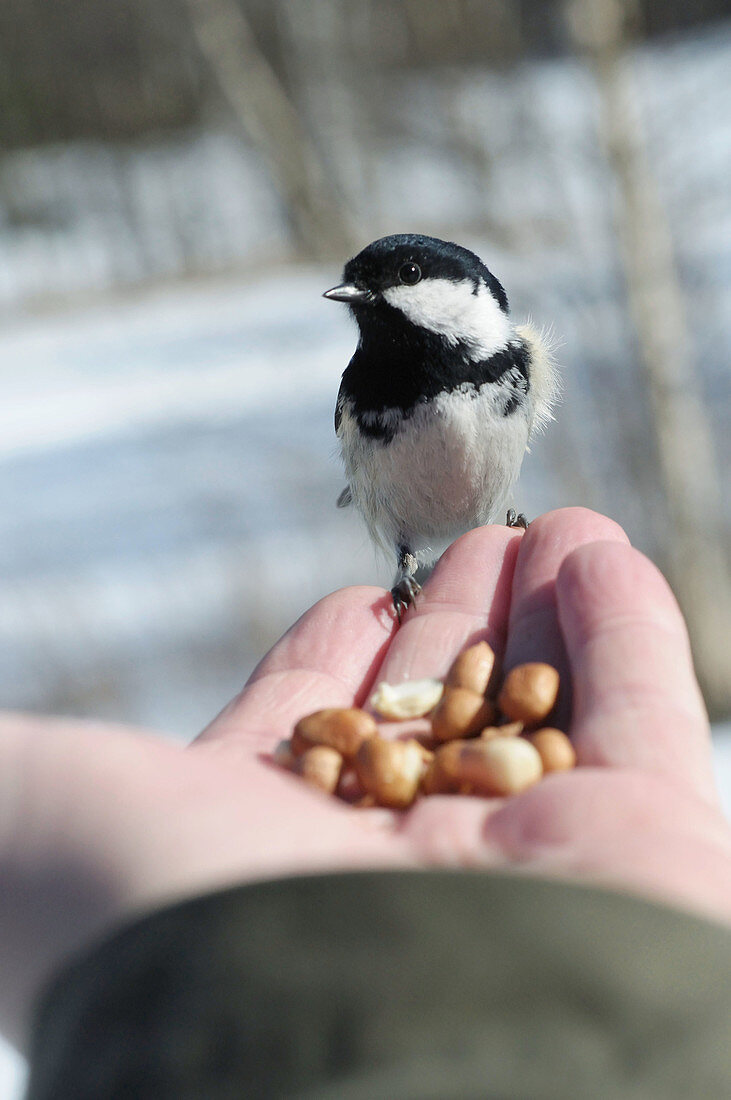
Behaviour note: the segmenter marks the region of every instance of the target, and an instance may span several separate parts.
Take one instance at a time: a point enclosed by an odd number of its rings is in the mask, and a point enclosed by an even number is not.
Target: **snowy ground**
[[[0,416],[0,692],[4,705],[113,715],[190,736],[237,690],[255,660],[298,613],[326,591],[355,579],[376,580],[376,561],[356,523],[333,506],[342,483],[333,455],[332,408],[352,337],[342,311],[319,298],[323,279],[304,275],[255,286],[220,286],[163,292],[112,306],[20,324],[0,337],[4,400]],[[283,296],[288,324],[277,323]]]

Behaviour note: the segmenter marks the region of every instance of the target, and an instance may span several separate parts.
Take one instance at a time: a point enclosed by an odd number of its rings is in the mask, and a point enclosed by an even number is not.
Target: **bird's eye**
[[[403,264],[399,270],[398,275],[401,283],[407,285],[414,285],[421,280],[422,274],[420,267],[415,262],[408,262]]]

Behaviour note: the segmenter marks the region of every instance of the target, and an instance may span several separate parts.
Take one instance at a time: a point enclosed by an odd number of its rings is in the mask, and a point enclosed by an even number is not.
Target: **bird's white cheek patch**
[[[462,340],[470,349],[471,357],[477,361],[488,358],[507,344],[512,336],[512,326],[508,317],[501,309],[484,283],[475,295],[472,282],[468,280],[456,282],[447,279],[427,278],[414,286],[400,285],[383,291],[383,298],[392,306],[400,310],[412,323],[442,336],[452,345]]]

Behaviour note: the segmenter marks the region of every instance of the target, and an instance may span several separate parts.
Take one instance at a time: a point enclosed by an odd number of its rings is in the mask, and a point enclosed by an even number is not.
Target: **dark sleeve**
[[[581,1100],[585,1098],[723,1098],[731,1096],[731,933],[721,925],[620,893],[515,875],[468,872],[427,871],[338,874],[263,882],[205,895],[146,916],[107,939],[57,976],[39,1006],[32,1047],[28,1100],[232,1100],[290,1097],[372,1100],[474,1098]]]

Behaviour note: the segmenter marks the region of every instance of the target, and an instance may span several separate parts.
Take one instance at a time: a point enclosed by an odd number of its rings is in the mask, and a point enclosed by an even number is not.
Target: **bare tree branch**
[[[200,50],[238,122],[266,163],[289,217],[300,248],[309,256],[325,258],[350,254],[354,242],[342,206],[342,202],[331,176],[280,79],[258,46],[243,8],[233,0],[183,0]]]
[[[626,28],[633,0],[571,0],[568,19],[576,41],[594,69],[599,93],[606,151],[618,185],[620,199],[617,220],[626,281],[653,414],[652,427],[669,525],[665,542],[668,572],[688,622],[699,677],[711,712],[721,714],[731,710],[731,648],[728,644],[731,609],[728,565],[724,553],[720,483],[685,311],[685,301],[675,262],[672,237],[649,158],[626,56]]]

